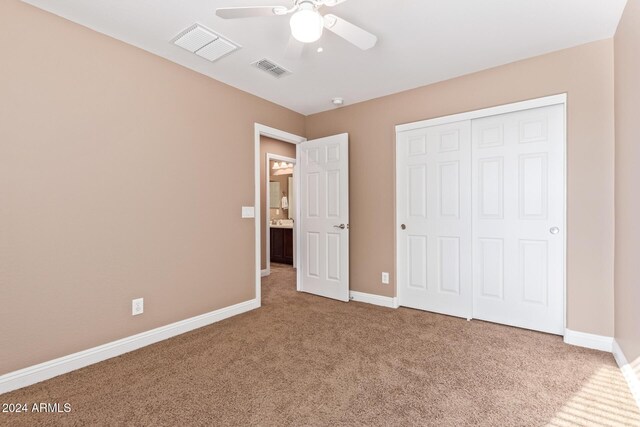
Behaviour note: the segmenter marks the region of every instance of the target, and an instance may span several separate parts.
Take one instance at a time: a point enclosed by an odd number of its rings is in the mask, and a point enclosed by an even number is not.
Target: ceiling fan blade
[[[216,15],[225,19],[232,19],[256,17],[262,17],[277,16],[286,14],[287,8],[283,6],[257,6],[255,7],[238,7],[218,8],[216,11]]]
[[[343,19],[331,14],[324,15],[324,27],[363,50],[367,50],[373,48],[377,43],[377,37],[363,29]]]
[[[323,0],[322,4],[325,6],[333,7],[346,1],[348,0]]]
[[[287,59],[296,60],[301,58],[305,47],[305,44],[296,40],[293,36],[290,36],[284,55]]]

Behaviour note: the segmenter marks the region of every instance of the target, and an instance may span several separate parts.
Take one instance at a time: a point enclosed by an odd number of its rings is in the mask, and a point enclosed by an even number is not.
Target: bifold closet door
[[[474,283],[473,318],[558,334],[564,334],[564,204],[565,196],[564,159],[564,105],[557,105],[473,120],[472,124],[473,200],[473,277]]]
[[[472,291],[471,226],[471,121],[453,123],[404,132],[398,135],[397,160],[398,248],[398,285],[399,303],[403,306],[467,318],[471,316]]]

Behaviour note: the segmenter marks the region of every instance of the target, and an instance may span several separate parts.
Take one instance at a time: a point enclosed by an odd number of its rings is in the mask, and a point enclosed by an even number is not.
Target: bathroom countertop
[[[293,225],[280,225],[270,224],[270,228],[288,229],[293,229]]]

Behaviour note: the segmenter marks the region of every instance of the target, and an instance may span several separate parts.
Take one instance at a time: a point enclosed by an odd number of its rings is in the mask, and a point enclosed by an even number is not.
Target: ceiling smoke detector
[[[332,102],[333,105],[338,107],[344,105],[344,99],[340,97],[335,97],[337,98],[333,98],[331,102]]]

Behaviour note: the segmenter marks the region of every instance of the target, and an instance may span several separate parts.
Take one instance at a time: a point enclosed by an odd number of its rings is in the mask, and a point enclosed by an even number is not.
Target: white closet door
[[[564,187],[564,106],[558,105],[474,120],[472,124],[473,180],[473,271],[474,285],[473,318],[558,334],[564,333]]]
[[[471,316],[472,290],[471,229],[471,185],[470,120],[399,133],[397,159],[398,249],[398,293],[400,305],[467,318]]]

